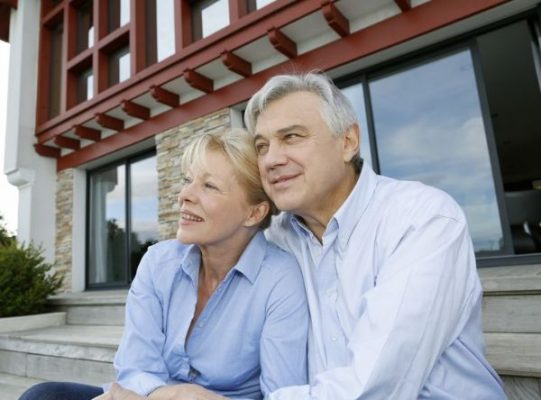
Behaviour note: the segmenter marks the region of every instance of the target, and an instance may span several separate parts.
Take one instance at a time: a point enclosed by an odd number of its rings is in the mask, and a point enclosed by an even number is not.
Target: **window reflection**
[[[130,247],[130,266],[133,276],[141,258],[149,246],[157,242],[159,237],[158,224],[157,218],[158,212],[158,195],[156,157],[150,157],[131,164],[131,224]]]
[[[125,167],[123,165],[114,167],[92,175],[91,180],[91,192],[90,203],[91,217],[89,221],[90,234],[89,263],[89,284],[121,282],[126,281],[125,258],[126,225],[125,182]]]
[[[109,86],[122,82],[130,77],[130,58],[129,47],[127,46],[120,49],[114,53],[110,56],[109,69]]]
[[[248,0],[248,11],[251,12],[266,6],[266,5],[270,4],[276,0]]]
[[[464,208],[477,252],[496,251],[503,249],[503,236],[484,127],[470,52],[464,51],[453,55],[370,82],[378,155],[382,174],[402,179],[417,180],[443,189],[453,196]]]
[[[79,103],[91,99],[93,96],[93,92],[94,80],[93,73],[91,68],[90,68],[80,73],[77,79],[77,103]]]
[[[130,0],[108,0],[108,23],[109,33],[127,24],[130,20]]]
[[[77,11],[77,51],[78,53],[88,48],[93,46],[94,42],[93,12],[92,1],[88,0],[83,2],[78,6]]]
[[[372,166],[371,147],[370,139],[368,134],[368,130],[364,97],[364,92],[362,82],[343,89],[341,90],[353,105],[360,125],[361,137],[360,150],[361,156],[366,163]]]

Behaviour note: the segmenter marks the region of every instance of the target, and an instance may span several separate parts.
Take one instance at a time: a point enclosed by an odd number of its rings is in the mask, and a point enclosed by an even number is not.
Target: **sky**
[[[6,130],[7,93],[8,85],[9,48],[9,44],[0,40],[0,172],[0,213],[4,218],[5,225],[11,233],[16,233],[17,225],[18,189],[9,183],[4,173],[5,134]]]

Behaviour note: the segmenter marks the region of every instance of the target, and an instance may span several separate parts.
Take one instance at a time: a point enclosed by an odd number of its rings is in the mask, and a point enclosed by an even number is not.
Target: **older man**
[[[359,157],[359,127],[354,110],[345,96],[322,74],[275,76],[249,101],[245,115],[246,126],[254,135],[262,181],[265,189],[282,213],[268,231],[268,236],[281,247],[295,254],[302,268],[310,307],[311,331],[309,350],[310,384],[280,389],[269,396],[272,400],[415,399],[497,400],[505,398],[500,379],[485,359],[481,319],[482,290],[476,270],[474,253],[464,214],[456,203],[445,193],[420,183],[399,181],[377,175]]]

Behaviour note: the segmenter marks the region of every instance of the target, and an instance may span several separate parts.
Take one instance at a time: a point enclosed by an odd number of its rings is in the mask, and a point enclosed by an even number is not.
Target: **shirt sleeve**
[[[143,257],[138,268],[136,276],[129,290],[126,306],[124,332],[114,362],[114,366],[118,372],[117,380],[120,385],[137,393],[145,396],[157,388],[165,385],[169,375],[162,353],[165,340],[165,336],[162,329],[163,323],[162,305],[155,291],[152,279],[152,264],[156,261],[152,260],[152,252],[148,251]]]
[[[438,358],[462,330],[481,293],[480,285],[475,266],[475,257],[465,220],[436,215],[425,219],[419,225],[398,229],[402,233],[394,240],[395,246],[390,250],[377,274],[374,288],[363,295],[359,317],[349,336],[350,363],[346,366],[329,370],[317,375],[310,386],[306,385],[280,389],[271,394],[270,400],[315,400],[350,399],[368,400],[385,399],[417,399],[429,374]]]
[[[307,340],[309,317],[304,287],[300,271],[295,262],[290,261],[286,267],[280,270],[285,271],[272,289],[267,303],[266,318],[261,335],[260,350],[261,376],[260,380],[262,393],[267,398],[268,394],[274,390],[286,386],[307,384]]]

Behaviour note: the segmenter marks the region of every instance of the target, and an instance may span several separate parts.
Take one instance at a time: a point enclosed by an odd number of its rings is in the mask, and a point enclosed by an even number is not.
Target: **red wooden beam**
[[[64,148],[68,148],[74,150],[79,150],[80,148],[80,141],[78,140],[63,136],[56,136],[53,140],[55,144],[59,146]]]
[[[79,125],[78,125],[74,127],[74,131],[75,135],[83,139],[89,139],[87,140],[97,141],[101,140],[101,133],[99,130]]]
[[[45,157],[58,158],[62,155],[60,149],[55,147],[42,144],[34,144],[34,148],[36,152],[40,155]]]
[[[395,0],[395,2],[403,12],[410,10],[411,8],[410,0]]]
[[[124,100],[121,104],[121,107],[124,112],[129,115],[143,120],[146,120],[150,118],[150,109],[148,108],[128,100]]]
[[[157,86],[152,85],[150,88],[150,93],[153,98],[157,101],[161,103],[169,106],[173,108],[178,107],[180,99],[178,94],[172,92]]]
[[[111,129],[119,132],[123,130],[124,128],[124,121],[120,119],[110,116],[104,113],[98,113],[95,115],[95,119],[98,124],[105,128]]]
[[[190,69],[186,69],[183,74],[186,81],[192,88],[202,91],[206,93],[212,93],[214,89],[214,85],[212,80]]]
[[[294,42],[277,28],[271,28],[268,32],[268,36],[271,43],[275,49],[283,54],[289,58],[293,58],[297,56],[297,47],[295,42]]]
[[[229,0],[229,8],[230,22],[233,23],[245,16],[247,13],[247,5],[248,1],[244,0]]]
[[[337,33],[342,37],[344,37],[350,34],[349,23],[348,19],[338,10],[332,1],[328,0],[324,0],[322,6],[322,12],[330,27]]]
[[[252,75],[252,68],[251,63],[238,56],[232,52],[226,50],[221,54],[221,58],[224,65],[231,71],[245,77],[248,77]]]

